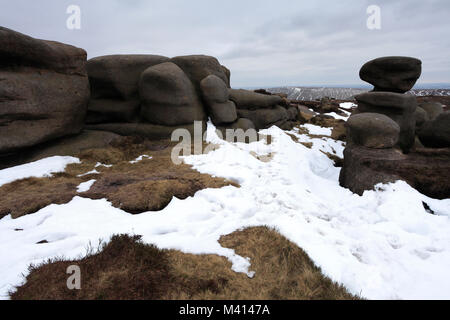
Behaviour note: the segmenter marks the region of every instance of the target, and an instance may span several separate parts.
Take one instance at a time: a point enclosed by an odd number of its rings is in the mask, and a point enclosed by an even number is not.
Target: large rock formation
[[[382,57],[368,62],[361,68],[360,73],[361,79],[371,84],[375,87],[374,91],[382,91],[404,93],[412,89],[414,85],[421,75],[422,69],[422,62],[418,59],[407,57]]]
[[[0,155],[18,151],[56,138],[79,133],[83,128],[89,96],[89,84],[86,71],[86,51],[69,45],[51,41],[38,40],[6,28],[0,27]]]
[[[340,174],[340,184],[361,195],[364,191],[373,189],[375,185],[403,180],[421,192],[428,196],[441,199],[450,197],[450,138],[450,113],[440,113],[439,107],[427,105],[424,109],[417,107],[416,98],[411,95],[400,94],[412,88],[420,73],[419,64],[416,59],[408,58],[389,57],[372,61],[365,65],[361,71],[361,78],[370,82],[376,86],[376,90],[388,90],[396,92],[384,92],[378,91],[366,93],[356,97],[358,108],[348,121],[348,143],[344,153],[344,164]],[[426,147],[447,147],[447,149],[430,149],[422,148],[420,143],[415,136],[417,127],[420,139]],[[395,144],[398,137],[399,143]]]

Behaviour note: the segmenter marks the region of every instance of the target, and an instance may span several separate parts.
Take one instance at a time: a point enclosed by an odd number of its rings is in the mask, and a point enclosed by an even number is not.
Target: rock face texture
[[[0,155],[10,153],[61,137],[79,133],[82,129],[84,124],[89,96],[89,84],[86,69],[86,51],[69,45],[56,42],[35,39],[6,28],[0,27]]]
[[[440,114],[444,112],[443,109],[443,105],[439,103],[433,102],[426,102],[428,103],[423,103],[418,106],[423,109],[427,114],[429,119],[427,120],[433,120],[437,118]]]
[[[404,93],[412,89],[414,85],[421,75],[422,69],[422,62],[418,59],[407,57],[382,57],[368,62],[360,69],[360,78],[365,81],[371,84],[375,87],[375,91],[386,91],[391,92]]]
[[[143,71],[152,66],[168,61],[169,58],[153,55],[111,55],[90,59],[87,64],[87,67],[92,94],[88,109],[88,116],[87,123],[94,123],[117,122],[125,121],[130,122],[138,118],[140,109],[139,86],[139,80]]]
[[[340,178],[340,184],[361,195],[367,190],[372,190],[376,184],[394,182],[398,180],[403,180],[422,193],[433,198],[444,199],[450,197],[450,149],[418,149],[413,153],[405,155],[399,150],[393,148],[389,149],[377,149],[369,148],[357,145],[353,145],[346,148],[344,152],[344,165],[341,171]]]
[[[362,114],[357,114],[351,117],[346,124],[348,129],[347,140],[348,144],[356,144],[370,148],[381,149],[394,147],[398,142],[400,131],[399,125],[390,118],[382,114],[370,113],[360,113]]]
[[[418,107],[415,96],[401,93],[410,90],[420,75],[420,61],[414,58],[394,57],[389,57],[372,60],[361,68],[361,78],[375,85],[375,91],[356,96],[358,107],[355,113],[348,120],[347,146],[344,152],[344,164],[340,174],[340,184],[361,195],[364,191],[373,189],[375,185],[403,180],[427,196],[441,199],[450,197],[450,112],[442,113],[442,107],[431,104],[424,104]],[[441,149],[429,149],[422,146],[436,148]],[[416,136],[417,132],[420,140]]]
[[[228,88],[226,84],[223,80],[218,77],[214,75],[210,75],[202,80],[200,84],[201,89],[203,98],[207,106],[212,122],[217,125],[236,122],[237,118],[237,114],[236,107],[235,103],[229,100],[229,95]]]
[[[146,122],[159,125],[176,126],[176,125],[191,124],[197,120],[204,120],[206,117],[203,106],[196,92],[194,85],[183,71],[175,64],[171,62],[167,62],[148,68],[142,73],[139,86],[140,97],[142,102],[141,116]]]
[[[419,136],[420,140],[424,146],[432,148],[450,148],[450,110],[440,114],[435,120],[429,121],[424,124],[419,132]]]
[[[190,56],[181,56],[172,58],[171,61],[180,67],[187,75],[192,81],[195,87],[199,89],[201,81],[206,77],[210,75],[214,75],[222,79],[225,83],[229,83],[229,77],[227,74],[229,70],[223,67],[216,58],[210,56],[200,55],[192,55]]]
[[[416,96],[387,92],[368,92],[355,97],[358,103],[358,112],[362,113],[367,112],[384,114],[397,122],[400,127],[399,145],[406,153],[410,150],[414,144],[415,138],[415,130],[416,124],[415,113],[417,106]]]
[[[257,109],[261,109],[274,107],[282,102],[282,98],[276,95],[270,95],[258,93],[246,90],[239,89],[239,90],[234,89],[230,89],[230,98],[236,105],[238,109],[252,110]]]

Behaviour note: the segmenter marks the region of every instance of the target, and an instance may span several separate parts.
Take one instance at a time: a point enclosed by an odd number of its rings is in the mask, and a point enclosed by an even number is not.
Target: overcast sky
[[[216,57],[232,71],[232,87],[264,87],[288,85],[321,85],[362,84],[358,76],[359,69],[364,62],[380,56],[393,55],[405,55],[420,58],[423,62],[423,73],[420,83],[450,82],[450,0],[370,0],[310,0],[270,0],[220,0],[69,0],[0,0],[0,25],[41,39],[56,40],[84,48],[88,53],[89,58],[101,55],[121,53],[144,53],[171,56],[190,54],[208,54]],[[66,26],[67,15],[66,10],[71,3],[81,8],[81,30],[69,30]],[[381,8],[381,30],[368,30],[367,25],[367,7],[374,4]]]

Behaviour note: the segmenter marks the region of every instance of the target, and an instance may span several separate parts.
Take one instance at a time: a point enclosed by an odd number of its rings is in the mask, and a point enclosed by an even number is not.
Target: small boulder
[[[301,105],[299,105],[298,108],[299,114],[298,112],[298,117],[300,121],[308,121],[315,117],[318,114],[313,111],[311,111],[308,107]]]
[[[347,136],[347,140],[350,145],[352,143],[370,148],[382,149],[383,148],[393,148],[397,143],[399,138],[400,128],[398,124],[390,118],[382,114],[370,113],[361,113],[352,116],[348,119],[347,124],[348,131]]]
[[[429,121],[429,117],[427,112],[423,109],[421,107],[417,107],[417,108],[414,115],[415,115],[416,123],[416,128],[420,128],[426,121]]]
[[[415,96],[407,94],[403,94],[386,92],[369,92],[358,95],[355,97],[358,103],[357,113],[363,113],[367,112],[372,113],[378,113],[386,115],[396,122],[400,127],[399,145],[405,153],[409,152],[414,144],[415,136],[415,128],[416,124],[415,113],[417,106],[417,102]]]
[[[375,87],[374,91],[387,91],[391,92],[404,93],[412,89],[422,72],[422,63],[419,59],[408,57],[382,57],[368,62],[360,69],[360,78],[365,81],[371,84]]]
[[[445,111],[447,112],[442,113],[434,120],[426,122],[423,126],[419,132],[419,138],[423,145],[427,147],[434,148],[450,148],[450,111]]]
[[[218,77],[214,75],[210,75],[201,81],[200,86],[202,93],[203,98],[207,106],[208,112],[211,118],[212,122],[216,125],[227,123],[231,123],[237,120],[237,113],[235,104],[231,101],[229,101],[229,94],[228,89],[226,85],[223,80]]]
[[[251,120],[254,124],[257,130],[269,128],[273,125],[278,125],[282,124],[288,120],[288,113],[286,109],[280,106],[276,106],[278,107],[267,109],[258,109],[254,110],[238,109],[238,117],[247,119]]]
[[[180,67],[170,61],[150,67],[142,73],[139,87],[141,100],[141,117],[149,123],[160,125],[175,126],[185,124],[191,124],[197,120],[201,121],[207,118],[202,104],[191,81]]]
[[[440,114],[444,112],[443,105],[439,103],[435,102],[425,102],[427,103],[422,103],[418,106],[421,108],[427,113],[429,120],[433,120],[437,118]]]

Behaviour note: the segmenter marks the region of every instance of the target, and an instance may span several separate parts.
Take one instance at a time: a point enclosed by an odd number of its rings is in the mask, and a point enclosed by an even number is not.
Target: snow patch
[[[77,192],[80,193],[86,192],[89,191],[92,186],[96,181],[95,179],[85,182],[80,184],[77,188]]]
[[[51,177],[53,173],[63,172],[67,165],[74,163],[80,163],[80,160],[77,158],[65,156],[54,156],[29,163],[1,170],[0,171],[0,186],[10,183],[14,181],[34,177],[38,178],[47,177]]]

